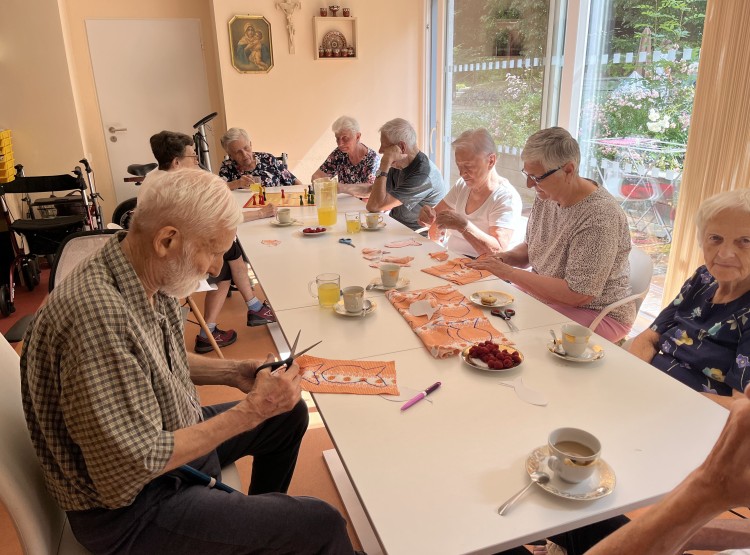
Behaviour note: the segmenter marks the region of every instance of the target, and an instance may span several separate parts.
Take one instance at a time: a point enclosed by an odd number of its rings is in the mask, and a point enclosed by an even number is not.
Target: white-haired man
[[[129,231],[116,234],[99,252],[81,264],[54,290],[28,330],[21,361],[23,403],[30,434],[50,492],[67,514],[76,539],[93,553],[144,553],[175,554],[272,552],[277,553],[353,553],[342,518],[335,509],[319,500],[286,496],[309,416],[300,396],[299,367],[293,364],[283,372],[256,371],[261,361],[208,359],[186,352],[178,297],[191,293],[206,274],[218,272],[243,216],[219,178],[203,171],[181,170],[157,176],[142,192]],[[211,477],[220,477],[220,467],[245,455],[255,456],[249,495],[196,485],[180,468],[185,464]],[[232,385],[247,394],[240,402],[201,408],[194,384]]]
[[[421,227],[418,218],[422,206],[436,206],[447,193],[447,188],[438,169],[426,155],[419,150],[416,144],[416,132],[409,122],[399,117],[386,123],[380,129],[380,147],[379,151],[382,155],[378,172],[367,203],[367,210],[371,212],[390,211],[390,216],[414,230]]]

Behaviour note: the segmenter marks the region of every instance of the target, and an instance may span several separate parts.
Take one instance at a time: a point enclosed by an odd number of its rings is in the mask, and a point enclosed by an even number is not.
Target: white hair
[[[385,123],[379,130],[385,137],[389,143],[396,144],[400,142],[404,142],[408,150],[415,150],[417,142],[416,133],[412,125],[404,119],[400,118],[396,118]]]
[[[577,142],[568,131],[560,127],[550,127],[536,132],[528,138],[521,154],[523,162],[536,162],[541,164],[545,170],[552,170],[572,161],[576,171],[580,163],[580,149]]]
[[[189,237],[208,236],[227,230],[236,228],[243,220],[241,211],[222,178],[200,169],[183,169],[178,171],[165,172],[148,180],[141,190],[131,223],[130,229],[132,233],[149,235],[166,226],[173,226]]]
[[[333,122],[332,127],[332,131],[337,135],[345,131],[350,131],[355,134],[360,132],[360,128],[359,124],[357,120],[349,116],[341,116]]]
[[[734,209],[742,211],[750,220],[750,189],[746,188],[742,188],[733,190],[722,192],[712,196],[702,202],[694,218],[694,223],[696,227],[697,239],[698,244],[702,247],[703,241],[703,237],[707,224],[718,216],[723,212]]]
[[[497,154],[497,149],[495,141],[487,130],[482,127],[477,129],[464,131],[451,145],[456,149],[467,149],[475,155],[482,155]]]
[[[229,144],[233,142],[238,140],[245,139],[248,143],[251,142],[248,133],[243,129],[234,127],[227,130],[221,138],[220,141],[222,148],[227,152]]]

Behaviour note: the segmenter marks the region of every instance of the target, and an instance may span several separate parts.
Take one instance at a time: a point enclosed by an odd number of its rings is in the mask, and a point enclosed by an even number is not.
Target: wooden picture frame
[[[245,15],[234,15],[228,23],[231,59],[233,67],[240,73],[259,74],[268,73],[273,67],[273,55],[271,29],[270,23],[263,16]]]

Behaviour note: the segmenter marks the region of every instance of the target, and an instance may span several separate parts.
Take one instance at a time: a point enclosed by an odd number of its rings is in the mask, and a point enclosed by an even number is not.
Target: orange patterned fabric
[[[436,358],[444,358],[458,354],[466,347],[479,342],[490,340],[506,344],[511,343],[504,335],[493,327],[482,311],[471,303],[465,296],[450,285],[421,290],[402,292],[391,290],[385,293],[387,297],[422,341],[432,356]],[[413,316],[409,310],[411,304],[421,300],[426,300],[437,309],[430,318],[426,316]]]
[[[358,361],[325,359],[307,355],[303,355],[295,360],[300,367],[302,376],[301,385],[303,390],[315,393],[385,394],[398,395],[399,391],[396,382],[395,361]]]
[[[463,285],[491,276],[491,272],[484,270],[480,270],[468,268],[465,264],[472,260],[469,258],[456,258],[439,265],[421,269],[424,272],[436,276],[456,284]]]
[[[438,252],[433,252],[429,253],[429,256],[436,260],[441,261],[446,261],[449,257],[448,253],[444,251],[436,251]]]

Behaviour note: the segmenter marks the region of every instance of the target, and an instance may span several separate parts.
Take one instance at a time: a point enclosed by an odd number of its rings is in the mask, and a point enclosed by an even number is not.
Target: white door
[[[189,19],[144,19],[140,20],[86,20],[86,27],[96,87],[116,197],[118,203],[137,195],[137,186],[123,181],[127,174],[126,167],[132,164],[147,164],[155,161],[149,143],[150,136],[162,130],[177,131],[192,135],[192,125],[211,111],[206,73],[203,55],[199,20]]]

